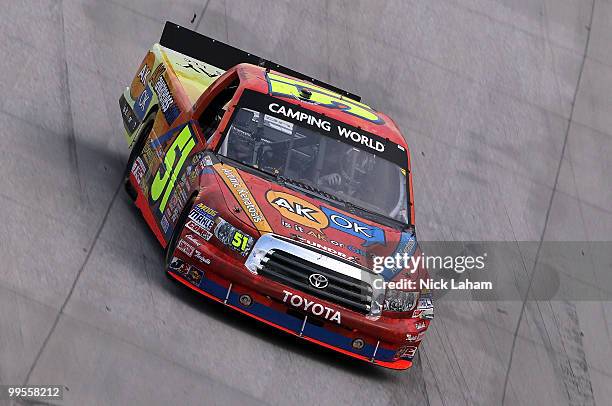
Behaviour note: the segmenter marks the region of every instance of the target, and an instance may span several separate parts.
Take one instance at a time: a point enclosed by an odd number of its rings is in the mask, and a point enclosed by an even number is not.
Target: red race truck
[[[125,177],[126,189],[166,253],[166,271],[169,276],[205,296],[274,327],[350,356],[392,369],[408,369],[434,313],[430,293],[418,289],[390,288],[388,283],[423,278],[427,270],[387,266],[377,270],[373,265],[378,258],[415,254],[418,246],[415,234],[410,159],[407,144],[392,119],[361,102],[358,96],[318,81],[297,72],[168,22],[159,43],[152,46],[119,101],[130,152]]]

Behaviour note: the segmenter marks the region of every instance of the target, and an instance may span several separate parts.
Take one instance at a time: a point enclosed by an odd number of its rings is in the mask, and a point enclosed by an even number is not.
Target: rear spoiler
[[[273,70],[303,80],[307,81],[330,90],[357,101],[361,100],[360,96],[338,88],[310,77],[286,67],[231,46],[171,22],[167,21],[164,28],[159,44],[165,47],[214,66],[223,70],[227,70],[240,63],[249,63]]]

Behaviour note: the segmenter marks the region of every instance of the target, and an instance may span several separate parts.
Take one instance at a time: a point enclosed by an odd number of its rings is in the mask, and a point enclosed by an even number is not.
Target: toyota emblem
[[[319,289],[323,289],[327,287],[329,282],[327,277],[321,274],[320,274],[314,273],[316,274],[311,274],[309,277],[309,281],[312,286]]]

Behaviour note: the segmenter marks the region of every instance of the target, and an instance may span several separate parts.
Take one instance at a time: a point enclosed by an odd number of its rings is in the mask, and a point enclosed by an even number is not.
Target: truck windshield
[[[325,135],[310,128],[248,108],[242,107],[237,110],[219,150],[219,154],[247,165],[272,174],[300,182],[331,195],[352,205],[404,223],[408,223],[407,192],[406,170],[396,164],[381,157]]]

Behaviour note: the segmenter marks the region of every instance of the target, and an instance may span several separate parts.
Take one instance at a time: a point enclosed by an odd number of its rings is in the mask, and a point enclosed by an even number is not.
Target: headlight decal
[[[398,312],[406,312],[411,310],[415,305],[417,301],[418,296],[418,292],[410,292],[402,291],[394,289],[388,289],[385,296],[384,306],[384,310]]]
[[[216,221],[217,224],[214,230],[214,234],[218,240],[225,245],[238,252],[243,256],[246,256],[254,244],[254,238],[238,229],[223,219],[218,217]]]

